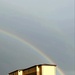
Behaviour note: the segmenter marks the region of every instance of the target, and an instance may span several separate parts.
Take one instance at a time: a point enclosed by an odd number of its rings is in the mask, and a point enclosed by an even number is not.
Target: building
[[[16,70],[14,71],[9,73],[9,75],[23,75],[23,73],[22,69],[18,69],[20,70]]]
[[[56,65],[50,64],[39,64],[41,65],[36,65],[25,69],[17,70],[9,73],[9,75],[56,75]]]

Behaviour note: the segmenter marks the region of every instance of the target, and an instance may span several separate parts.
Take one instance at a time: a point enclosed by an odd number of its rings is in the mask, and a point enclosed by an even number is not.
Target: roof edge
[[[23,71],[34,67],[39,66],[45,66],[43,65],[48,66],[58,66],[54,64],[38,64],[40,65],[35,65],[25,69],[20,69],[13,71],[7,74],[15,73],[13,72],[19,71]]]

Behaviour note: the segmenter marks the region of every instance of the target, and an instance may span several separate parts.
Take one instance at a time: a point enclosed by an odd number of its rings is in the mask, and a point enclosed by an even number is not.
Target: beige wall
[[[56,67],[54,66],[42,66],[42,75],[56,75]]]
[[[36,66],[36,75],[40,75],[40,67],[38,66]]]
[[[18,75],[23,75],[23,71],[18,71]]]

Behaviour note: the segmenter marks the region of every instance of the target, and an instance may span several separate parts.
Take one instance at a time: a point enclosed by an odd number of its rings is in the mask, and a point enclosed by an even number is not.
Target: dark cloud
[[[47,3],[44,2],[41,7],[41,0],[38,8],[35,1],[35,7],[37,8],[34,8],[34,6],[32,6],[33,2],[31,2],[31,5],[25,4],[27,5],[23,4],[23,2],[24,1],[17,3],[16,4],[17,0],[16,0],[15,4],[14,1],[10,2],[7,1],[6,3],[1,0],[0,3],[0,10],[1,8],[0,15],[0,29],[2,29],[7,31],[13,34],[18,36],[23,39],[26,40],[37,48],[44,52],[48,57],[52,58],[55,63],[67,74],[65,75],[74,75],[74,40],[74,27],[73,14],[74,16],[73,10],[73,6],[72,4],[73,0],[69,1],[67,0],[63,0],[65,1],[61,2],[58,0],[55,3],[55,5],[51,4],[55,2],[52,1],[52,3],[48,4],[50,2],[47,0]],[[4,34],[0,33],[0,67],[0,71],[1,75],[6,75],[9,71],[20,68],[24,68],[35,64],[43,63],[47,63],[46,59],[45,59],[37,53],[32,50],[34,49],[32,49],[28,46],[19,41]],[[48,6],[44,6],[45,3]],[[52,7],[49,7],[53,5],[53,9]],[[37,0],[37,4],[39,3]],[[60,3],[60,4],[58,3],[59,1]],[[24,7],[27,6],[29,7]],[[27,3],[29,3],[28,1]],[[23,5],[22,7],[22,3]],[[32,8],[32,11],[31,9]]]

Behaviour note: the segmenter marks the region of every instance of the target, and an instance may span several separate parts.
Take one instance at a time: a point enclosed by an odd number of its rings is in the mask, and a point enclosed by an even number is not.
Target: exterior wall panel
[[[18,71],[18,75],[23,75],[23,71]]]
[[[18,75],[18,71],[16,71],[9,74],[10,75]]]
[[[42,75],[56,75],[56,67],[54,66],[42,66]]]
[[[34,68],[30,68],[23,71],[23,75],[36,75],[36,67],[32,67]]]

